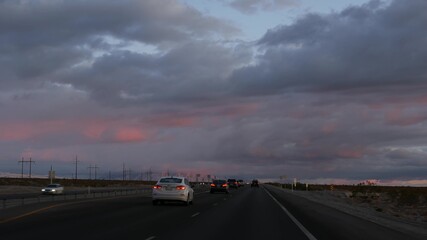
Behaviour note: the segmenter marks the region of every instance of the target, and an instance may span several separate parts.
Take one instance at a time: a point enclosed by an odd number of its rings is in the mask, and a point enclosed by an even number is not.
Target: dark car
[[[259,187],[259,183],[257,179],[253,179],[255,180],[252,180],[251,187]]]
[[[230,188],[238,188],[238,183],[236,179],[228,179],[227,182]]]
[[[226,180],[213,180],[213,181],[210,185],[210,193],[221,192],[225,192],[227,195],[229,192],[229,185],[228,185]]]
[[[240,187],[244,187],[245,185],[244,181],[241,179],[239,179],[238,182],[238,186]]]

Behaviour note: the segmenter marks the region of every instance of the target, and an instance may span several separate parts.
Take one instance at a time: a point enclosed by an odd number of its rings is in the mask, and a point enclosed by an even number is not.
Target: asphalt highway
[[[182,204],[175,203],[153,206],[149,195],[137,195],[63,202],[32,206],[31,209],[21,210],[13,214],[13,209],[9,209],[6,215],[1,216],[5,211],[0,211],[0,239],[4,240],[53,238],[62,239],[138,239],[144,240],[161,239],[217,239],[222,240],[231,239],[235,240],[240,239],[250,240],[255,239],[325,240],[382,239],[392,240],[409,239],[424,239],[414,234],[401,232],[388,228],[313,202],[273,187],[263,185],[259,188],[243,187],[237,190],[232,190],[230,194],[201,192],[195,194],[194,205],[186,206]]]

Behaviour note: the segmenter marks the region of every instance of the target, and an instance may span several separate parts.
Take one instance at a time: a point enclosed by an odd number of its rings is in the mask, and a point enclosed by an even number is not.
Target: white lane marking
[[[190,217],[194,217],[199,215],[201,213],[199,212],[198,212],[194,214]]]
[[[155,239],[155,236],[151,236],[151,237],[144,239],[146,240],[150,240]]]
[[[300,229],[310,240],[317,240],[300,222],[277,200],[274,196],[273,196],[264,188],[263,188],[266,193],[278,204],[281,208],[289,217]]]

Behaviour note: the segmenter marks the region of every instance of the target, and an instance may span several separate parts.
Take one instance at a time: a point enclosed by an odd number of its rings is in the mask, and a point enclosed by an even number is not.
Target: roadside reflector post
[[[306,191],[308,191],[308,183],[306,183]]]

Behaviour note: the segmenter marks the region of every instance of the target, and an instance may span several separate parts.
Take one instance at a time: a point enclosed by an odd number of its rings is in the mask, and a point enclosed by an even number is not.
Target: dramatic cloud
[[[421,183],[425,180],[427,152],[427,52],[426,43],[427,3],[423,0],[373,1],[324,14],[309,12],[290,23],[270,29],[255,43],[247,43],[238,39],[241,30],[219,17],[210,16],[175,0],[77,1],[12,1],[0,1],[0,112],[0,148],[5,150],[0,154],[1,172],[15,171],[17,161],[23,157],[37,159],[40,175],[49,163],[62,164],[57,173],[69,176],[72,171],[72,162],[77,154],[82,164],[97,164],[103,172],[120,172],[123,164],[132,169],[179,172],[192,175],[199,173],[223,176],[274,178],[282,175],[315,181],[334,180],[351,182],[367,179],[379,179],[383,182],[395,183],[399,181]],[[245,13],[297,6],[295,1],[225,1]]]
[[[236,71],[234,80],[241,91],[250,94],[273,94],[291,89],[334,90],[367,87],[388,87],[392,85],[425,85],[427,61],[427,50],[424,46],[427,32],[421,30],[427,21],[427,16],[423,13],[427,6],[427,2],[418,0],[409,2],[401,1],[394,1],[389,5],[385,6],[378,1],[373,1],[358,7],[350,7],[340,12],[324,15],[310,13],[290,25],[280,26],[268,31],[259,41],[265,53],[259,56],[257,65]]]

